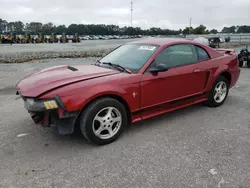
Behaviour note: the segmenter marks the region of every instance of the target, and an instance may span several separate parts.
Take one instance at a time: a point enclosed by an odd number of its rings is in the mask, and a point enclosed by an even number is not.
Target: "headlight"
[[[41,111],[57,109],[58,107],[58,105],[56,101],[54,100],[37,100],[32,98],[28,98],[25,100],[25,104],[24,104],[26,109],[30,111],[34,111],[38,112],[40,111],[41,113]]]
[[[34,105],[35,101],[34,103],[34,99],[28,98],[28,100],[27,98],[25,102],[29,105],[31,106]]]

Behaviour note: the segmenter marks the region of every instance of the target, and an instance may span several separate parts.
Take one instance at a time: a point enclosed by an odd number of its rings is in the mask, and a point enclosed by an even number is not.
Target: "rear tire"
[[[127,113],[125,107],[118,101],[112,98],[101,98],[93,102],[85,109],[81,115],[80,120],[80,128],[82,133],[87,140],[92,143],[98,145],[103,145],[108,144],[116,140],[124,131],[128,123],[127,117]]]
[[[225,101],[228,95],[229,89],[229,85],[230,87],[228,80],[223,76],[219,76],[215,81],[211,90],[209,94],[209,97],[207,101],[206,100],[206,105],[210,107],[217,107],[222,105]]]

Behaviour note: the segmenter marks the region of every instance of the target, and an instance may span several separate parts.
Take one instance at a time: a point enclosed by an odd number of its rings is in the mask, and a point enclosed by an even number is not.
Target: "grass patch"
[[[110,51],[111,50],[100,50],[102,51],[92,52],[75,52],[66,53],[68,52],[61,53],[57,53],[51,56],[49,52],[46,52],[49,54],[38,54],[37,56],[32,54],[30,58],[29,55],[30,54],[21,55],[18,57],[6,57],[6,60],[0,60],[1,63],[21,63],[28,62],[45,60],[52,59],[63,59],[68,58],[72,59],[87,58],[100,58],[102,57]]]

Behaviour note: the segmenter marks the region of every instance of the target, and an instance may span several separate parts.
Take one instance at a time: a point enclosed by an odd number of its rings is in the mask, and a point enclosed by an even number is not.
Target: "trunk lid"
[[[228,55],[232,55],[236,53],[236,50],[234,49],[227,49],[219,48],[215,50],[217,51],[217,52]]]

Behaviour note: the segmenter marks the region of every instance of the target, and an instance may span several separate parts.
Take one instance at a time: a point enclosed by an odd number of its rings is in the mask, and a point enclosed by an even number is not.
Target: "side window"
[[[210,59],[210,57],[208,53],[206,52],[207,51],[202,48],[197,46],[196,47],[198,55],[199,62],[200,61],[206,61]]]
[[[155,59],[155,64],[164,64],[169,68],[173,67],[182,66],[195,63],[198,62],[198,59],[196,50],[194,46],[193,45],[185,44],[179,44],[177,45],[173,45],[168,47],[161,52]]]

